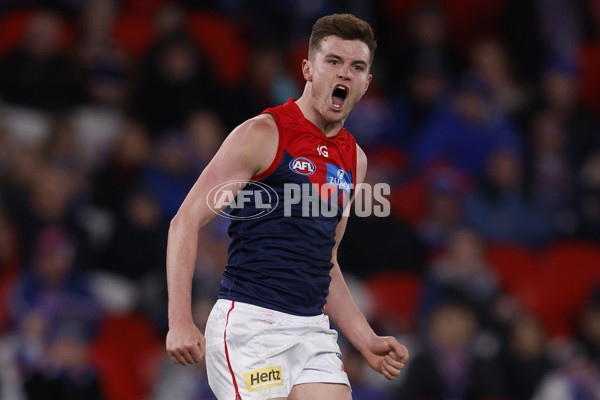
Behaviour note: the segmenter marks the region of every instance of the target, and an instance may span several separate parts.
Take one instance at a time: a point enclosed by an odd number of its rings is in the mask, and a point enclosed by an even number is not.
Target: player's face
[[[335,36],[328,36],[321,43],[321,48],[313,55],[312,59],[303,63],[303,70],[305,78],[312,83],[312,98],[315,110],[327,121],[343,121],[368,88],[371,78],[369,72],[370,52],[368,46],[360,40],[345,40]]]

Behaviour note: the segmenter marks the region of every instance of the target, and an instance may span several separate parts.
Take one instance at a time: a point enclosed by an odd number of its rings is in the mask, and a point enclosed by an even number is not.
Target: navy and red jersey
[[[231,210],[232,221],[229,229],[230,241],[228,259],[218,298],[244,302],[296,315],[321,315],[329,290],[331,262],[337,224],[341,219],[343,210],[353,193],[356,170],[356,141],[344,127],[334,137],[328,137],[310,121],[306,119],[294,101],[290,99],[285,104],[263,111],[273,116],[278,130],[278,147],[276,157],[267,170],[253,178],[246,187],[257,195],[246,196],[242,206]]]

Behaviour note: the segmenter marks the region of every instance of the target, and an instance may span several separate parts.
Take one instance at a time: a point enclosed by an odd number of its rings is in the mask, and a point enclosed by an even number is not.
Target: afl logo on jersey
[[[298,174],[303,175],[311,175],[315,172],[316,168],[315,164],[307,158],[302,157],[298,157],[289,162],[289,166],[292,171]]]

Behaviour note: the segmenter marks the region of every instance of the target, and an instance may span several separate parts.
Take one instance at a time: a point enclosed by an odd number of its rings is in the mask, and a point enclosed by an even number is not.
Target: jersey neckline
[[[330,141],[334,141],[342,134],[346,131],[345,127],[343,125],[340,129],[335,135],[329,137],[318,127],[311,121],[306,118],[297,104],[295,99],[289,98],[287,102],[289,104],[291,103],[294,113],[299,120],[302,124],[307,130],[309,132],[317,136],[322,139]]]

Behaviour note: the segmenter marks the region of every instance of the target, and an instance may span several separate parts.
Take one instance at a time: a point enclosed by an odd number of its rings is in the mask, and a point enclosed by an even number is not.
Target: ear
[[[372,74],[369,74],[366,82],[364,92],[366,92],[369,87],[370,84],[372,79]]]
[[[312,82],[312,68],[311,63],[308,59],[304,59],[302,62],[302,70],[304,79],[308,82]]]

